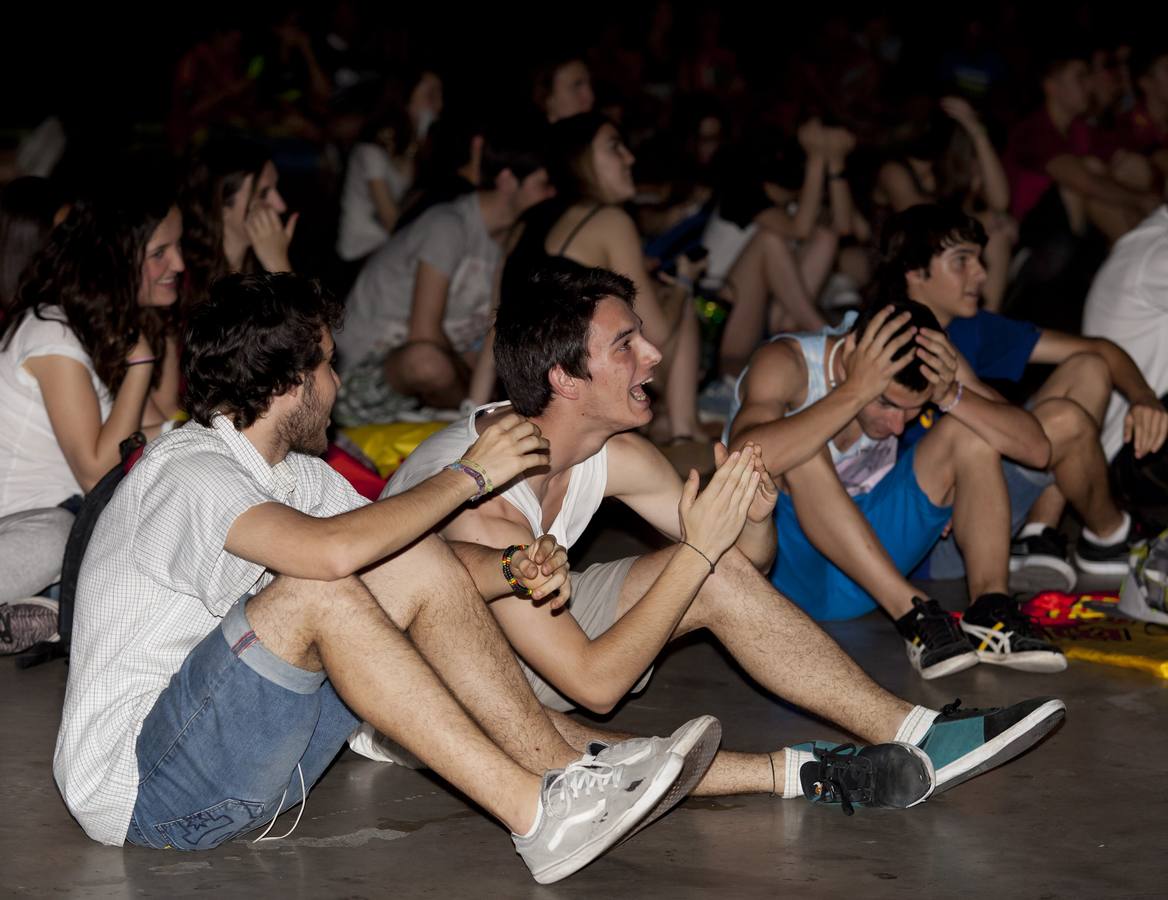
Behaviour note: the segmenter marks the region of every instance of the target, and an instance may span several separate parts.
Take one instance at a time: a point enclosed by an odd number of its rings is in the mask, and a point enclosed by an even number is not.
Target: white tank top
[[[475,422],[478,416],[510,405],[507,401],[478,407],[466,420],[456,422],[425,440],[410,454],[391,478],[382,493],[383,497],[402,493],[436,474],[446,466],[460,458],[479,437]],[[559,511],[547,532],[567,549],[583,534],[603,499],[607,483],[607,444],[599,452],[572,467],[566,492]],[[495,492],[522,513],[529,523],[533,536],[540,537],[545,533],[542,524],[544,516],[539,501],[524,477],[519,477]]]

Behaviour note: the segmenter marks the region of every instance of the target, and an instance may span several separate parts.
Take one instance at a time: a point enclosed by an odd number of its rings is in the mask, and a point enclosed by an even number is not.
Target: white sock
[[[1048,526],[1042,522],[1026,523],[1018,533],[1018,538],[1023,539],[1040,535]]]
[[[781,791],[781,798],[786,799],[791,799],[803,796],[799,775],[799,771],[803,764],[815,761],[814,753],[807,751],[797,751],[787,747],[784,754],[785,766],[784,782]]]
[[[894,741],[917,745],[924,737],[940,712],[918,705],[912,709],[902,722],[893,738]]]
[[[1105,535],[1099,535],[1095,533],[1088,528],[1084,527],[1082,531],[1083,536],[1089,541],[1094,544],[1102,546],[1107,546],[1118,543],[1128,537],[1131,523],[1131,519],[1128,513],[1124,512],[1122,524],[1116,530],[1109,534]]]
[[[542,820],[543,814],[542,781],[540,795],[537,805],[537,810],[530,829],[524,834],[515,836],[521,839],[529,838],[534,835]]]

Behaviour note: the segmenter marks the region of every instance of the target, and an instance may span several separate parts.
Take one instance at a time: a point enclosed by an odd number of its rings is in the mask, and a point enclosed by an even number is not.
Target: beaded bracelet
[[[519,582],[512,571],[511,564],[514,554],[527,548],[526,544],[512,545],[503,551],[501,562],[502,572],[508,584],[516,595],[529,598],[533,593],[531,589]]]
[[[947,405],[942,406],[938,405],[939,412],[947,414],[956,408],[962,399],[964,386],[961,382],[957,382],[957,390],[953,401]]]

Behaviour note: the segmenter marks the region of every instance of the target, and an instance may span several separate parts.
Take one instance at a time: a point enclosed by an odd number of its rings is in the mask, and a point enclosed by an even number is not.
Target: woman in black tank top
[[[504,276],[504,291],[512,278],[520,277],[549,256],[564,256],[582,264],[610,269],[630,278],[637,287],[637,313],[642,317],[645,336],[664,353],[653,384],[664,403],[664,416],[658,415],[659,437],[677,443],[696,439],[708,443],[699,426],[696,403],[700,352],[698,323],[691,288],[678,283],[665,284],[651,277],[643,257],[641,237],[632,218],[622,208],[637,194],[632,175],[633,157],[613,124],[599,113],[584,113],[557,121],[550,129],[549,173],[557,189],[557,197],[530,212],[525,218],[524,232],[509,259]]]

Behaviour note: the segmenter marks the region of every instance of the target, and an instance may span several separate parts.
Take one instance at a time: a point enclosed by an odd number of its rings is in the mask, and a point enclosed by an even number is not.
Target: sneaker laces
[[[831,749],[815,748],[813,752],[820,768],[815,783],[820,792],[815,800],[819,802],[831,802],[838,800],[845,815],[850,816],[854,814],[854,808],[843,782],[843,775],[859,766],[863,768],[865,774],[871,775],[871,765],[869,760],[858,756],[859,750],[854,744],[849,743]],[[861,789],[861,800],[865,792]]]
[[[964,642],[964,637],[957,622],[950,614],[934,603],[926,603],[917,597],[913,597],[913,602],[918,614],[916,625],[921,641],[928,647],[935,648]]]
[[[942,707],[937,718],[933,721],[938,721],[943,718],[968,718],[978,716],[988,715],[998,711],[996,708],[962,708],[962,702],[961,698],[956,698],[953,702]]]
[[[549,813],[558,817],[563,817],[572,805],[572,801],[582,796],[591,796],[594,790],[601,792],[610,785],[619,787],[624,768],[597,762],[594,758],[586,758],[569,764],[547,787],[545,807]]]

